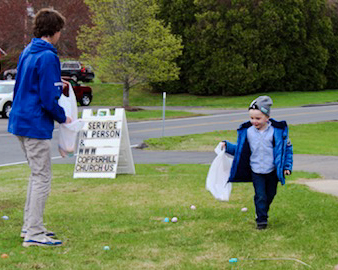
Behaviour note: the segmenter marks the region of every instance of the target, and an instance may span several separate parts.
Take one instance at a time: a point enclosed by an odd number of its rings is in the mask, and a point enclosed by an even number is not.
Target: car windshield
[[[62,66],[62,68],[67,69],[78,69],[81,67],[76,63],[64,63]]]
[[[0,85],[0,94],[5,94],[12,93],[14,88],[14,85]]]

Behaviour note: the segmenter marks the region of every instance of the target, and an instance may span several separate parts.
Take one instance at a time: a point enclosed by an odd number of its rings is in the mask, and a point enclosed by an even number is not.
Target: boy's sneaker
[[[54,232],[50,231],[46,231],[45,234],[46,236],[51,237],[55,237],[56,235]],[[27,234],[27,230],[22,230],[20,236],[21,238],[25,238],[26,234]]]
[[[43,246],[47,247],[60,246],[62,245],[62,241],[54,239],[45,235],[46,234],[39,234],[29,239],[25,238],[23,243],[22,245],[23,247],[36,246]]]
[[[256,229],[259,230],[263,230],[267,228],[267,224],[265,223],[261,224],[257,224],[257,225]]]

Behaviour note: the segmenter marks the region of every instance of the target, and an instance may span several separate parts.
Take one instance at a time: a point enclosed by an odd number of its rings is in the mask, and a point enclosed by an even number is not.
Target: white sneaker
[[[45,234],[46,236],[51,237],[52,237],[52,238],[56,236],[56,234],[54,232],[50,231],[46,231]],[[27,233],[27,230],[22,230],[20,234],[21,239],[22,238],[25,238]]]
[[[22,245],[23,247],[36,246],[44,246],[49,247],[56,246],[60,246],[62,245],[62,241],[54,239],[51,238],[44,234],[41,234],[37,235],[28,239],[26,236]]]

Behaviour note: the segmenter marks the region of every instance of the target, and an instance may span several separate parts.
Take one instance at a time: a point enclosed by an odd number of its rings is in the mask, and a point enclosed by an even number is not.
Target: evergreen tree
[[[195,13],[195,20],[191,19],[188,25],[183,20],[179,24],[179,17],[172,15],[169,2],[162,13],[168,15],[161,17],[168,22],[173,22],[180,27],[178,32],[183,35],[184,53],[178,65],[182,67],[180,77],[186,80],[183,89],[192,94],[205,95],[241,95],[258,92],[281,91],[303,91],[324,89],[328,78],[331,83],[338,78],[335,69],[335,65],[338,61],[336,35],[327,9],[326,0],[289,0],[285,1],[275,0],[197,0],[193,2]],[[174,6],[187,0],[176,0]]]
[[[332,33],[326,36],[327,38],[327,45],[329,53],[329,57],[327,65],[325,70],[325,74],[327,81],[326,88],[333,89],[337,89],[338,87],[338,31],[338,0],[333,0],[328,2],[328,7],[327,14],[331,20],[332,29]]]
[[[196,22],[195,15],[197,11],[196,7],[193,0],[158,0],[158,4],[160,8],[160,11],[158,15],[158,18],[164,21],[167,25],[171,27],[171,32],[175,35],[180,36],[184,45],[182,55],[177,58],[176,61],[177,64],[180,68],[179,80],[172,81],[159,83],[153,83],[152,85],[155,91],[160,91],[158,92],[166,91],[170,93],[181,93],[185,92],[188,87],[189,83],[189,79],[187,76],[189,70],[194,62],[194,59],[189,55],[189,51],[188,47],[190,42],[190,27]]]

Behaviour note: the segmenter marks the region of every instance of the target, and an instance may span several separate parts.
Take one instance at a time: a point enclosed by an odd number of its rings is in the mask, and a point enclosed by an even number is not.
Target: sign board
[[[76,162],[74,170],[74,178],[115,178],[117,174],[135,174],[135,168],[131,151],[125,111],[123,108],[115,109],[115,114],[111,115],[109,109],[99,109],[95,117],[91,109],[85,109],[82,114],[82,119],[85,123],[84,127],[79,133],[79,142],[77,152]]]

